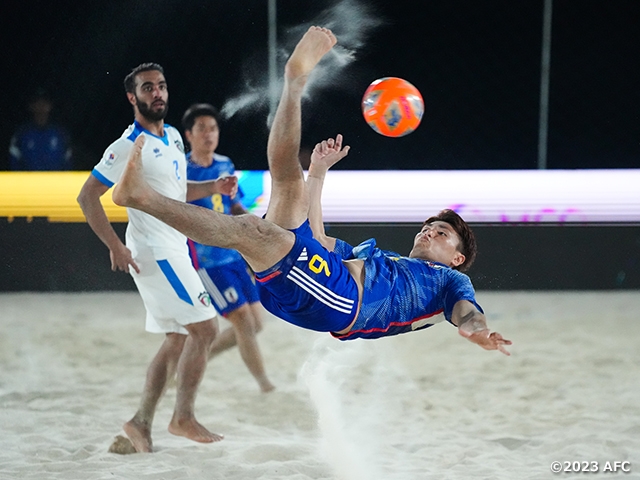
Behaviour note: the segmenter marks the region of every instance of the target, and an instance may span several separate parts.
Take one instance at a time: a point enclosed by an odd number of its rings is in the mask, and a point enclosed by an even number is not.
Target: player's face
[[[162,121],[166,117],[168,110],[168,93],[167,84],[163,74],[156,70],[140,72],[136,77],[136,87],[132,102],[143,117],[152,122]]]
[[[211,116],[200,116],[195,119],[194,124],[191,130],[187,132],[187,139],[191,145],[193,151],[212,153],[216,150],[219,142],[219,127],[215,118]]]
[[[420,232],[415,236],[413,248],[409,256],[413,258],[419,258],[438,262],[452,267],[457,266],[463,263],[465,259],[464,255],[457,249],[461,239],[450,224],[440,221],[436,221],[430,224],[424,225]]]

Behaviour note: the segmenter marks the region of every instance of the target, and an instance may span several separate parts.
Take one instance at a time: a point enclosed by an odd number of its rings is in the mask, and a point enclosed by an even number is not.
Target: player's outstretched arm
[[[452,321],[458,328],[459,334],[474,343],[480,346],[486,350],[498,350],[507,356],[511,354],[503,347],[506,345],[511,345],[512,342],[503,338],[502,335],[496,332],[492,332],[488,329],[485,316],[476,308],[474,304],[468,301],[463,300],[457,302],[454,307],[452,315]]]
[[[310,201],[309,212],[308,217],[314,236],[323,246],[329,250],[333,250],[336,239],[325,234],[322,211],[321,199],[325,176],[328,170],[348,154],[350,147],[342,145],[343,137],[339,133],[335,139],[330,138],[319,143],[315,146],[311,156],[311,161],[306,182]]]

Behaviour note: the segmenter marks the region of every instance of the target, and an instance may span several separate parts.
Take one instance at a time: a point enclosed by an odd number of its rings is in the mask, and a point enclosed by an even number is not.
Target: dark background
[[[310,23],[332,26],[341,44],[358,32],[368,33],[355,48],[355,60],[338,72],[304,105],[303,148],[311,148],[317,141],[340,132],[353,148],[347,160],[336,167],[346,169],[533,169],[537,164],[543,0],[366,0],[318,1],[278,0],[278,39],[282,60]],[[267,76],[267,0],[179,1],[175,0],[43,1],[4,2],[1,7],[2,93],[0,100],[0,146],[6,153],[12,132],[26,118],[25,104],[35,88],[46,87],[56,100],[55,120],[68,128],[74,141],[74,169],[89,171],[133,119],[121,82],[126,74],[139,63],[153,61],[164,65],[170,92],[168,123],[179,126],[182,113],[191,103],[206,101],[220,107],[233,98],[265,84]],[[640,164],[640,88],[640,0],[554,0],[551,64],[548,168],[637,168]],[[471,274],[476,288],[498,290],[541,289],[640,289],[640,229],[637,225],[509,226],[475,225],[480,252]],[[0,291],[66,291],[134,289],[129,275],[110,272],[108,252],[86,224],[58,224],[17,218],[12,223],[0,218]],[[400,76],[417,86],[425,99],[426,113],[419,130],[406,137],[392,140],[374,133],[362,119],[360,100],[370,82],[383,76]],[[229,155],[240,169],[266,169],[267,109],[264,105],[244,110],[223,122],[220,153]],[[354,243],[375,235],[381,247],[406,254],[418,225],[333,225],[329,232]],[[0,156],[0,170],[8,168],[7,154]],[[123,236],[125,224],[115,224],[116,231]]]
[[[348,169],[481,169],[536,168],[537,154],[543,0],[369,0],[365,2],[278,0],[278,40],[285,49],[291,41],[290,28],[318,21],[325,10],[339,37],[358,28],[363,17],[381,23],[369,32],[354,61],[305,106],[303,145],[309,147],[321,139],[341,131],[352,148],[349,159],[338,167]],[[106,148],[133,119],[122,85],[123,77],[137,64],[150,60],[164,65],[170,90],[170,111],[166,122],[179,126],[181,114],[192,102],[207,101],[219,106],[267,77],[267,0],[176,1],[111,0],[107,2],[26,0],[2,3],[3,90],[0,107],[0,146],[6,153],[11,133],[25,118],[26,97],[37,87],[44,86],[56,97],[56,120],[68,127],[75,143],[74,169],[91,170]],[[628,168],[640,165],[640,97],[638,85],[640,54],[640,0],[554,0],[553,8],[548,168]],[[407,138],[389,139],[374,133],[363,121],[360,111],[361,96],[371,80],[385,76],[402,76],[417,86],[425,97],[426,113],[421,127]],[[266,108],[243,112],[224,122],[219,152],[229,155],[241,169],[266,169]],[[0,169],[8,168],[7,154],[0,155]]]
[[[498,291],[530,290],[640,290],[640,225],[597,226],[589,225],[501,226],[481,224],[473,226],[479,248],[478,256],[469,273],[476,289]],[[75,291],[136,290],[131,276],[122,272],[111,272],[108,251],[86,223],[50,223],[44,218],[37,218],[30,222],[21,217],[10,223],[0,218],[0,236],[3,240],[0,250],[0,291]],[[328,233],[355,244],[374,236],[380,247],[406,255],[411,247],[413,237],[421,225],[378,224],[374,225],[352,225],[336,224],[327,226]],[[113,227],[123,239],[126,224],[117,222]]]

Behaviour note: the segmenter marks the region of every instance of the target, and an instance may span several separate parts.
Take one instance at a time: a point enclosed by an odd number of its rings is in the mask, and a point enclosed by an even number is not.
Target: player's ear
[[[129,103],[130,101],[130,104],[135,106],[137,104],[137,100],[134,94],[129,92],[126,93]]]
[[[458,251],[457,250],[451,262],[451,266],[456,267],[464,263],[466,259],[465,255]]]

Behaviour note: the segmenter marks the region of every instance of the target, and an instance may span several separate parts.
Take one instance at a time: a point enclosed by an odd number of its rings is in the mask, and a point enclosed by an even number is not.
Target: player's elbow
[[[86,213],[91,207],[93,205],[100,202],[100,197],[104,192],[98,191],[100,190],[92,185],[91,179],[89,179],[83,186],[76,199],[82,211]],[[106,187],[104,189],[106,192]]]
[[[84,211],[86,207],[87,203],[86,193],[84,187],[79,193],[76,199],[77,202],[82,210]]]

